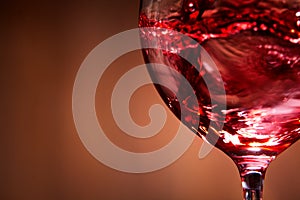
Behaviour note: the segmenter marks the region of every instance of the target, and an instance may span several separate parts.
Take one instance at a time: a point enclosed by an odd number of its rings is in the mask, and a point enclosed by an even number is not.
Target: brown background
[[[138,8],[138,0],[100,1],[1,1],[0,8],[0,87],[1,91],[0,106],[1,110],[0,125],[1,130],[0,149],[0,199],[6,200],[29,199],[50,199],[96,200],[149,199],[161,200],[170,199],[174,200],[197,199],[214,200],[218,199],[241,200],[241,190],[238,173],[231,160],[215,149],[209,156],[201,160],[196,158],[202,141],[196,140],[183,157],[167,168],[149,174],[128,174],[108,168],[93,158],[83,146],[76,132],[72,116],[71,102],[72,88],[77,71],[86,55],[103,40],[117,33],[137,26]],[[110,139],[123,148],[135,151],[149,151],[162,146],[171,139],[178,123],[170,113],[166,126],[157,137],[143,141],[142,145],[135,143],[138,141],[124,135],[114,124],[107,106],[112,85],[122,72],[137,64],[141,64],[142,60],[139,53],[135,52],[122,57],[112,64],[97,92],[97,110],[102,110],[98,115],[101,122],[111,134]],[[272,163],[266,176],[265,187],[265,200],[300,199],[300,145],[298,142]],[[132,114],[139,124],[146,124],[149,119],[145,116],[151,103],[160,101],[152,87],[148,86],[136,93],[130,105]]]

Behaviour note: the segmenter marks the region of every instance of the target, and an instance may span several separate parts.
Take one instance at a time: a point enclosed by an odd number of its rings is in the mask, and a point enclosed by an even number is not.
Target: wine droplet
[[[209,8],[215,1],[216,0],[184,0],[183,3],[183,21],[193,21],[201,18],[201,17],[205,10]]]

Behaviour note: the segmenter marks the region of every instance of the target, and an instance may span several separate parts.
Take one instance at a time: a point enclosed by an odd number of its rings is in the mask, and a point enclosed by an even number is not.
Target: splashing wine
[[[203,139],[209,141],[207,131],[210,122],[217,129],[220,123],[224,124],[223,130],[214,132],[219,137],[215,146],[232,158],[238,167],[242,177],[245,199],[261,199],[262,182],[266,169],[271,161],[279,154],[300,138],[300,1],[252,0],[247,1],[231,0],[216,1],[210,0],[184,0],[170,6],[168,15],[163,17],[150,9],[142,9],[139,22],[140,27],[157,27],[155,34],[141,34],[142,42],[149,42],[155,38],[161,47],[169,46],[174,47],[174,52],[155,49],[147,49],[143,51],[146,62],[164,64],[176,70],[186,78],[194,89],[199,102],[191,101],[185,87],[180,85],[181,81],[170,72],[162,71],[153,65],[148,67],[152,79],[164,79],[172,81],[181,95],[186,97],[182,103],[186,106],[180,108],[176,95],[163,86],[156,85],[157,90],[165,102],[177,117],[184,116],[180,120]],[[218,91],[214,91],[211,96],[203,77],[213,80],[214,76],[210,72],[210,66],[201,59],[200,45],[207,51],[216,64],[221,75],[226,92],[227,109],[222,111],[224,115],[213,113],[212,108],[220,105],[211,103],[212,98],[218,102]],[[198,44],[190,44],[179,38],[175,38],[167,30],[174,30],[184,34],[196,40]],[[197,65],[194,66],[178,55],[178,51],[196,61]],[[164,1],[152,1],[152,8],[162,6]],[[219,81],[215,81],[211,87],[218,88]],[[200,115],[200,123],[196,120]]]

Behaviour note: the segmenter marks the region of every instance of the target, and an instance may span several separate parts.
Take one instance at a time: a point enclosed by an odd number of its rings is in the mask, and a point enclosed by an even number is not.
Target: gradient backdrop
[[[0,106],[1,110],[0,125],[1,132],[0,139],[0,200],[31,200],[35,199],[46,200],[122,200],[129,199],[158,200],[238,200],[242,198],[238,172],[232,161],[219,151],[215,150],[205,158],[201,160],[197,157],[202,141],[197,138],[184,156],[170,166],[155,172],[144,174],[128,174],[108,168],[92,157],[82,144],[75,129],[72,114],[72,88],[76,74],[83,60],[92,49],[108,37],[125,30],[137,27],[138,10],[139,6],[137,0],[100,1],[1,1],[0,6],[0,87],[1,91]],[[122,148],[138,152],[152,151],[162,146],[172,139],[179,122],[169,113],[167,122],[160,134],[152,138],[141,140],[131,138],[123,133],[114,123],[109,107],[111,91],[116,80],[130,68],[142,63],[140,52],[132,52],[121,57],[112,64],[99,84],[96,97],[98,116],[110,139]],[[300,200],[300,144],[296,143],[271,164],[266,176],[264,196],[266,200]],[[152,86],[145,86],[135,93],[130,104],[131,115],[141,125],[149,123],[148,109],[151,104],[161,102]]]

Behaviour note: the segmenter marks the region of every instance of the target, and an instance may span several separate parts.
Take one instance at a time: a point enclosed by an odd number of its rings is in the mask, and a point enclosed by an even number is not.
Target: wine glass
[[[153,28],[141,31],[142,44],[155,43],[158,48],[144,48],[143,52],[146,63],[150,63],[147,68],[155,83],[167,81],[172,89],[156,84],[156,88],[167,105],[178,118],[201,138],[217,147],[230,157],[237,166],[240,173],[244,197],[245,200],[262,199],[263,182],[266,170],[272,160],[300,138],[300,0],[148,0],[141,0],[139,26]],[[188,81],[193,91],[188,91],[182,81],[182,77]],[[176,36],[175,31],[185,36]],[[169,66],[167,70],[160,65]],[[191,98],[192,93],[197,97]]]

